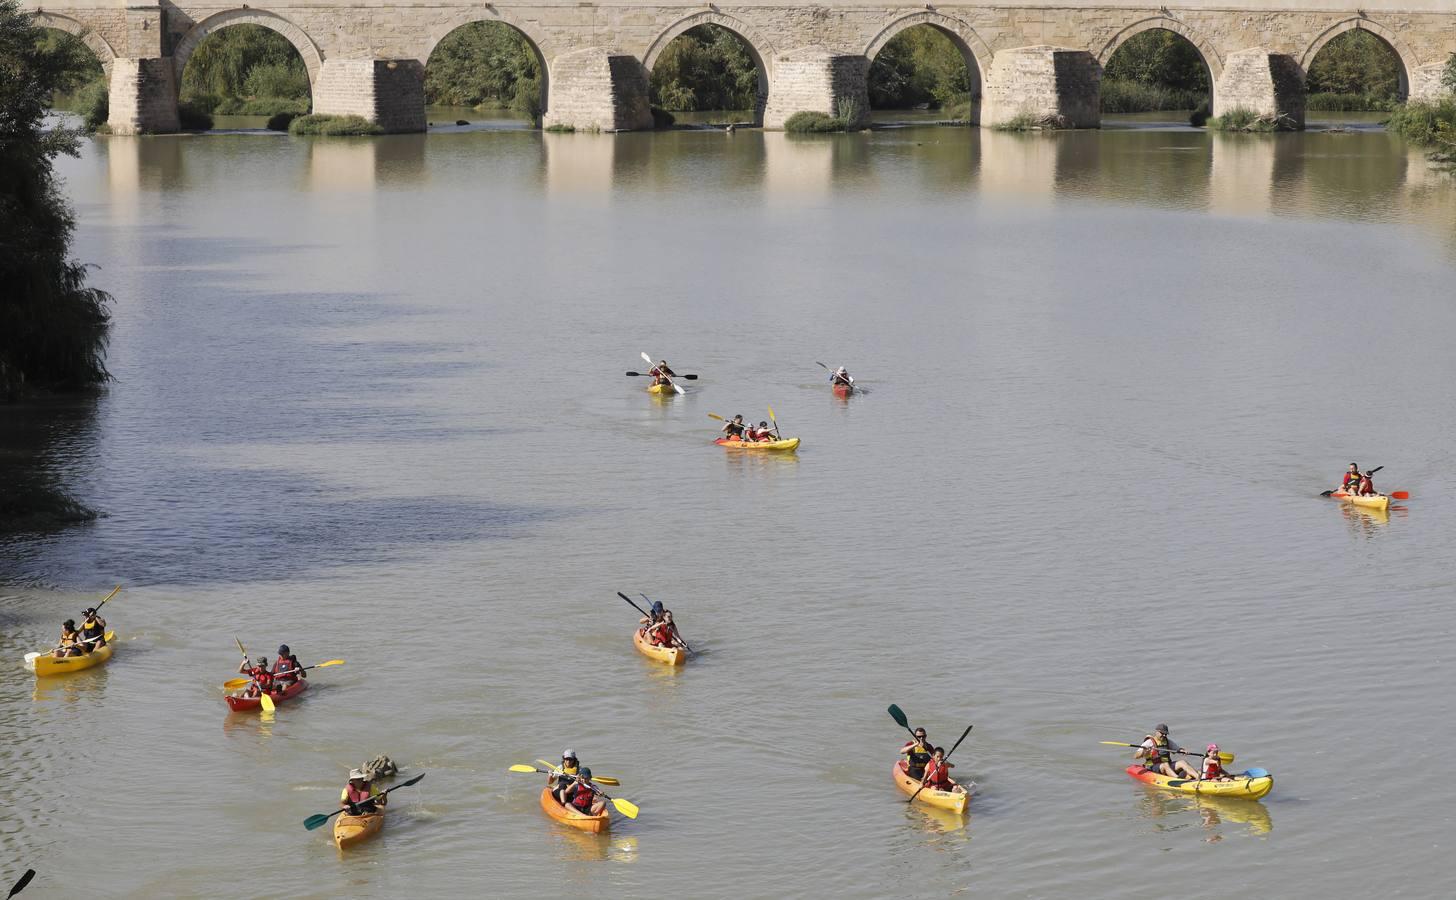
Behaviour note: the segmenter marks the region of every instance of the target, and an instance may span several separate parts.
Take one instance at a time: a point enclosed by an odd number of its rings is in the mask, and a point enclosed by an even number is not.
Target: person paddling
[[[746,428],[742,414],[734,415],[732,420],[726,422],[721,430],[722,434],[729,440],[744,440]]]
[[[1153,772],[1175,778],[1182,777],[1197,779],[1199,774],[1182,759],[1174,760],[1174,754],[1183,752],[1183,748],[1170,740],[1167,724],[1157,724],[1154,734],[1146,735],[1143,743],[1135,752],[1135,759],[1142,760],[1144,767]]]
[[[581,767],[578,773],[562,791],[562,805],[586,815],[600,815],[605,807],[605,800],[591,782],[592,774],[590,767]]]
[[[1377,493],[1373,485],[1373,470],[1366,470],[1360,477],[1357,484],[1356,494],[1360,496],[1373,496]]]
[[[1359,468],[1356,462],[1350,463],[1346,472],[1343,477],[1340,489],[1343,492],[1354,492],[1357,488],[1361,477]]]
[[[1202,780],[1215,781],[1227,781],[1232,780],[1233,776],[1225,770],[1221,762],[1219,749],[1216,744],[1209,744],[1202,768]]]
[[[365,815],[377,812],[387,805],[387,797],[382,795],[374,797],[372,783],[361,769],[352,769],[349,774],[349,780],[341,794],[340,806],[350,815]]]
[[[831,374],[831,384],[836,387],[853,387],[854,384],[853,379],[847,371],[845,367],[841,366]]]
[[[653,385],[666,385],[671,384],[670,377],[674,377],[678,374],[670,368],[666,360],[661,360],[658,364],[652,367],[647,374],[653,378]]]
[[[267,657],[261,657],[256,665],[252,664],[249,659],[244,658],[238,670],[239,673],[249,675],[253,680],[242,696],[249,697],[258,697],[265,691],[271,694],[273,689],[273,676],[269,669]]]
[[[553,794],[560,803],[565,806],[565,801],[562,796],[566,788],[575,778],[579,772],[579,763],[575,750],[567,749],[562,752],[562,761],[558,772],[548,776],[548,787],[552,788]]]
[[[83,655],[87,650],[87,645],[80,643],[81,639],[80,633],[76,627],[74,620],[68,619],[63,624],[60,638],[57,646],[52,655],[57,658],[65,658]]]
[[[931,790],[948,791],[954,791],[958,786],[949,776],[949,769],[955,766],[945,761],[945,751],[943,747],[935,747],[932,751],[931,758],[926,765],[921,780],[922,786]]]
[[[757,442],[769,442],[778,439],[778,435],[769,427],[769,423],[765,420],[761,420],[757,427],[750,426],[747,430],[747,440]]]
[[[932,745],[928,742],[926,730],[922,728],[916,728],[913,733],[913,740],[905,744],[900,750],[900,754],[906,757],[906,772],[909,777],[919,779],[924,776],[926,766],[932,759]]]
[[[306,673],[296,657],[292,654],[287,644],[279,645],[277,658],[269,672],[280,688],[286,688],[307,677]]]
[[[86,648],[88,653],[106,645],[105,635],[106,629],[106,621],[99,616],[96,608],[87,608],[83,613],[83,619],[79,627],[80,641]]]

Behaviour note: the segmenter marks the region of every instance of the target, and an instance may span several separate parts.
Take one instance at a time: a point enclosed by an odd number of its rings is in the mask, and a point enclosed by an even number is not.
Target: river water
[[[110,388],[97,399],[0,409],[7,481],[62,489],[101,514],[92,524],[0,536],[0,855],[8,877],[36,867],[35,896],[184,896],[920,896],[1437,897],[1450,891],[1453,798],[1439,770],[1453,740],[1453,383],[1456,379],[1456,181],[1380,130],[1224,137],[1132,118],[1095,133],[1023,136],[924,126],[829,138],[699,130],[609,137],[467,127],[370,141],[245,134],[94,141],[60,166],[80,217],[75,253],[116,298]],[[1125,753],[1098,741],[1135,740],[1160,721],[1187,747],[1214,741],[1276,777],[1262,803],[1152,793],[1124,775]],[[565,831],[541,815],[538,778],[506,772],[570,745],[643,811],[600,837]],[[906,803],[887,775],[903,734],[884,711],[893,701],[947,747],[972,722],[955,774],[979,785],[965,820]],[[383,837],[344,856],[302,819],[333,807],[347,767],[383,752],[426,780],[398,793]],[[346,658],[270,719],[226,713],[220,686],[237,664],[234,634],[258,653],[286,640],[305,661]],[[108,667],[37,685],[19,659],[117,582],[127,589],[104,610],[122,641]],[[667,601],[699,656],[671,671],[632,652],[633,613],[615,591]],[[714,414],[767,418],[770,404],[785,432],[803,438],[798,456],[743,458],[713,447]],[[1354,459],[1414,498],[1386,516],[1358,512],[1317,496]],[[643,393],[642,350],[703,376],[667,402]],[[845,403],[832,397],[817,362],[847,365],[870,391]]]

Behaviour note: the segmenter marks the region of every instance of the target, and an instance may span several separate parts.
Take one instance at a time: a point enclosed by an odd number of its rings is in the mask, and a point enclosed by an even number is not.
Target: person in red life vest
[[[349,775],[349,780],[341,795],[340,807],[348,811],[348,815],[364,815],[376,812],[387,805],[387,796],[381,795],[376,797],[373,795],[372,782],[366,779],[366,773],[359,769],[352,769]]]
[[[583,766],[572,783],[563,789],[562,794],[563,806],[586,815],[599,815],[605,807],[605,800],[591,783],[591,768]]]
[[[673,647],[680,643],[671,612],[664,610],[658,622],[649,629],[648,636],[650,642],[656,646]]]
[[[280,689],[286,688],[307,677],[296,657],[291,652],[287,644],[278,647],[278,655],[271,670],[271,674]]]
[[[653,377],[655,385],[665,385],[670,384],[670,377],[678,374],[670,368],[665,360],[661,360],[657,365],[651,368],[647,374]]]
[[[1135,758],[1143,761],[1144,767],[1153,772],[1175,778],[1184,777],[1197,780],[1199,774],[1182,759],[1174,760],[1174,754],[1183,753],[1183,748],[1170,740],[1167,724],[1158,724],[1153,734],[1146,735],[1143,743],[1135,752]]]
[[[775,434],[774,430],[770,428],[767,421],[761,421],[756,427],[750,426],[747,430],[747,440],[759,442],[766,442],[776,440],[778,436]]]
[[[1357,463],[1351,462],[1343,477],[1340,489],[1343,492],[1353,492],[1357,489],[1361,477],[1359,468]]]
[[[239,673],[249,675],[253,680],[242,696],[249,697],[258,697],[264,689],[271,694],[273,690],[273,676],[269,669],[267,657],[261,657],[256,665],[251,664],[249,660],[245,658],[238,669]]]
[[[1232,776],[1222,766],[1219,750],[1216,744],[1211,744],[1207,746],[1207,751],[1202,768],[1202,780],[1208,780],[1223,781],[1232,780]]]
[[[944,747],[935,747],[932,751],[931,760],[926,764],[921,782],[922,786],[928,789],[943,791],[954,791],[958,786],[949,776],[949,769],[955,766],[946,762]]]
[[[1358,482],[1356,493],[1361,496],[1372,496],[1377,493],[1373,486],[1373,471],[1367,470],[1361,476]]]

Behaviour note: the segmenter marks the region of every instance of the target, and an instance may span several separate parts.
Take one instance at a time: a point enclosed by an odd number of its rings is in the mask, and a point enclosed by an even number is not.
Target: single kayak
[[[920,790],[921,782],[907,774],[907,762],[902,759],[897,761],[892,769],[892,777],[900,790],[909,795],[914,795],[916,801],[932,806],[950,810],[957,813],[964,813],[971,797],[966,785],[958,785],[956,790],[944,791],[927,788]]]
[[[682,647],[667,647],[652,644],[646,637],[643,630],[639,629],[634,632],[633,642],[636,648],[640,653],[649,658],[668,665],[677,666],[685,663],[687,654]]]
[[[588,815],[577,810],[565,807],[557,801],[549,788],[543,788],[540,798],[541,807],[549,817],[558,822],[587,832],[599,833],[610,828],[610,814],[606,808],[598,815]]]
[[[743,441],[738,439],[718,438],[715,443],[728,449],[741,450],[776,451],[793,451],[800,445],[800,438],[793,438],[770,441]]]
[[[235,712],[255,711],[261,709],[261,698],[257,696],[249,697],[238,695],[229,695],[224,698],[231,710]],[[280,704],[296,697],[306,691],[309,683],[305,679],[301,679],[281,691],[271,691],[270,696],[276,704]]]
[[[647,388],[647,393],[658,395],[675,395],[676,393],[672,384],[653,384]]]
[[[1390,499],[1388,495],[1377,494],[1373,495],[1355,495],[1341,491],[1333,492],[1331,496],[1357,506],[1382,510],[1388,509]]]
[[[834,384],[832,388],[835,396],[841,398],[846,398],[855,392],[853,385],[839,384]]]
[[[1156,787],[1207,796],[1254,799],[1261,798],[1270,792],[1273,782],[1272,777],[1261,768],[1238,774],[1230,781],[1204,781],[1195,779],[1175,778],[1151,771],[1139,764],[1127,766],[1126,773],[1135,779]]]
[[[381,810],[374,813],[356,816],[343,813],[336,820],[333,827],[333,838],[338,848],[342,850],[371,838],[381,831],[384,823],[385,813]]]
[[[47,677],[65,674],[90,668],[104,664],[113,655],[115,647],[115,632],[109,632],[105,635],[106,644],[94,651],[78,656],[59,658],[53,656],[51,651],[41,651],[25,654],[25,667],[34,672],[37,677]]]

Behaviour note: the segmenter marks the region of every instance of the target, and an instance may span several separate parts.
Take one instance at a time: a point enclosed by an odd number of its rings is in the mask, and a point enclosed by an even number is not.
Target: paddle
[[[117,595],[122,588],[122,585],[117,585],[95,608],[98,614],[100,609],[110,600]],[[109,641],[115,636],[108,631],[106,638]],[[94,638],[83,641],[87,643],[95,642],[97,638]],[[61,648],[59,642],[52,650]],[[36,657],[43,654],[35,653]],[[27,654],[28,658],[31,655]]]
[[[770,420],[773,424],[773,433],[776,439],[781,440],[782,437],[777,424],[772,406],[768,406],[768,413],[770,417]]]
[[[689,380],[697,380],[700,376],[697,374],[677,374],[673,377]],[[628,371],[624,374],[629,377],[650,377],[652,373],[641,373],[630,371]]]
[[[1328,497],[1337,492],[1343,492],[1343,488],[1333,489],[1321,492],[1321,496]],[[1372,476],[1385,467],[1383,465],[1369,471]],[[1408,499],[1408,492],[1398,492],[1401,493],[1405,493],[1406,497],[1396,497],[1396,499]],[[1393,493],[1391,496],[1395,496]]]
[[[269,693],[261,690],[259,696],[261,709],[265,712],[272,713],[276,711],[276,704]]]
[[[511,766],[508,771],[522,773],[536,773],[552,775],[560,775],[560,769],[543,760],[537,760],[537,762],[548,767],[547,770],[538,769],[529,765],[517,764]],[[594,776],[592,780],[615,786],[621,783],[618,779],[605,776]]]
[[[681,635],[674,621],[672,625],[675,637],[681,645],[691,653],[694,652]],[[639,595],[643,596],[644,600],[650,603],[651,605],[652,601],[639,591]]]
[[[896,704],[891,704],[888,709],[890,715],[900,726],[905,728],[910,734],[913,739],[919,742],[913,731],[908,724],[908,718],[900,708]]]
[[[223,684],[224,689],[229,690],[234,690],[245,687],[253,681],[248,677],[243,677],[229,680]],[[305,671],[317,668],[335,666],[345,664],[345,660],[336,659],[305,667],[302,667],[296,671]]]
[[[29,884],[36,874],[35,870],[29,868],[20,878],[10,890],[7,896],[7,900],[20,892]]]
[[[1106,745],[1125,747],[1136,749],[1142,749],[1143,745],[1120,742],[1102,741],[1098,743]],[[1225,764],[1233,762],[1236,754],[1220,751],[1219,756],[1220,762]],[[1182,750],[1168,751],[1176,754],[1193,756],[1202,758],[1206,758],[1208,754]]]
[[[304,821],[305,829],[314,830],[321,826],[334,816],[346,811],[346,808],[341,808],[328,814],[317,814],[309,817]],[[425,772],[401,784],[397,785],[377,794],[373,794],[363,802],[367,802],[382,797],[395,790],[416,784],[425,777]]]
[[[968,726],[961,736],[953,746],[950,751],[947,752],[943,758],[944,761],[948,761],[950,757],[969,734],[973,727],[973,724]],[[919,789],[912,795],[907,803],[912,802],[917,797],[919,793],[925,789],[926,786],[923,782]]]
[[[663,373],[663,376],[678,395],[684,395],[685,393],[682,388],[673,382],[671,377]],[[646,361],[650,367],[657,367],[650,356],[643,352],[639,355]]]
[[[25,654],[26,663],[29,664],[36,658],[47,655],[51,655],[54,651],[38,651]],[[104,639],[109,643],[114,641],[116,637],[114,631],[109,631],[104,635]],[[93,643],[103,638],[92,638],[90,639],[79,640],[75,643]]]

